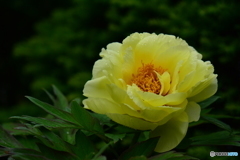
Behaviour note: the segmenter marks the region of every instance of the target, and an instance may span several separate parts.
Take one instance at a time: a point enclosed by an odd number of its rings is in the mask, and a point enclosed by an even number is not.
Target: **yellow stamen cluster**
[[[161,84],[157,75],[156,72],[160,74],[160,75],[166,71],[164,69],[160,67],[156,67],[152,64],[146,64],[146,65],[142,63],[142,66],[138,68],[137,74],[136,75],[134,74],[132,75],[131,84],[136,84],[142,91],[147,92],[151,92],[156,94],[160,94]]]

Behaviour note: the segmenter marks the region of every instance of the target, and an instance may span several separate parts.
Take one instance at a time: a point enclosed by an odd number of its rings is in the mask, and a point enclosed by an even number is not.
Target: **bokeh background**
[[[78,97],[83,98],[82,92],[85,82],[91,78],[92,67],[95,61],[100,58],[99,53],[108,43],[115,42],[121,42],[125,37],[134,32],[143,32],[173,34],[185,40],[199,52],[203,55],[203,60],[210,60],[215,67],[215,73],[218,74],[219,88],[217,94],[221,98],[212,105],[213,109],[211,113],[216,114],[229,115],[233,117],[239,117],[240,113],[240,54],[240,0],[201,0],[197,1],[189,0],[149,0],[147,1],[135,0],[43,0],[39,1],[27,0],[0,0],[0,15],[1,19],[0,26],[0,52],[1,56],[0,61],[0,71],[1,75],[0,84],[0,124],[12,121],[9,117],[15,115],[25,115],[40,116],[45,114],[42,111],[28,101],[24,96],[29,95],[45,101],[50,102],[42,88],[51,91],[51,85],[54,84],[66,95],[69,100]],[[210,148],[196,147],[187,152],[204,159],[209,158]],[[238,130],[239,121],[228,119],[223,119],[223,121],[231,125],[234,129]],[[219,152],[232,151],[236,148],[227,147],[214,150]],[[203,133],[207,132],[207,128],[201,132]]]

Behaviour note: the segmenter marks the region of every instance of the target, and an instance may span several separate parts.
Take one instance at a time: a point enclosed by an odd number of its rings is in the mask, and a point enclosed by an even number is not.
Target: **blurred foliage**
[[[219,93],[227,104],[225,109],[232,110],[237,114],[240,110],[232,106],[237,103],[239,104],[239,95],[237,91],[240,86],[239,82],[240,78],[239,74],[240,68],[240,63],[238,59],[240,26],[237,22],[240,18],[238,11],[240,4],[238,1],[230,1],[226,2],[217,0],[209,1],[204,0],[200,1],[193,1],[187,0],[183,1],[163,0],[164,1],[151,0],[144,4],[138,0],[105,0],[101,1],[95,0],[90,1],[86,0],[72,0],[72,6],[65,9],[61,9],[55,10],[49,18],[37,24],[36,29],[37,34],[31,38],[16,45],[14,52],[14,56],[21,62],[22,72],[22,78],[28,79],[28,85],[35,96],[39,92],[41,88],[50,88],[50,84],[55,84],[65,92],[69,93],[69,99],[73,98],[77,96],[81,96],[84,83],[91,78],[91,70],[94,63],[99,57],[100,50],[111,42],[117,41],[121,42],[125,37],[134,32],[150,32],[172,34],[182,38],[204,55],[204,60],[210,60],[214,64],[219,81]]]
[[[30,81],[27,77],[23,77],[22,70],[23,65],[24,65],[20,59],[14,57],[13,53],[14,47],[18,42],[28,40],[32,35],[37,34],[33,26],[39,21],[44,19],[49,16],[53,9],[68,8],[72,2],[63,0],[44,0],[40,1],[24,0],[9,0],[7,1],[1,1],[0,10],[0,20],[1,18],[0,33],[1,36],[0,41],[0,51],[1,55],[0,62],[0,71],[1,75],[0,84],[0,122],[7,121],[8,117],[12,115],[16,115],[20,113],[39,114],[40,112],[35,107],[29,108],[29,104],[26,104],[26,100],[24,96],[27,94],[31,94],[29,85]]]

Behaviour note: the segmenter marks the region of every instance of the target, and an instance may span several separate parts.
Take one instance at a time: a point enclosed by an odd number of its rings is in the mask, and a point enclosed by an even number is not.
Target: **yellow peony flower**
[[[84,107],[97,113],[104,114],[111,118],[114,122],[139,130],[151,130],[151,137],[161,136],[154,151],[163,152],[171,150],[179,144],[184,137],[187,131],[189,122],[198,121],[200,116],[200,106],[196,103],[211,97],[217,90],[217,75],[213,73],[214,69],[213,65],[208,61],[202,61],[202,55],[200,54],[183,40],[172,35],[141,33],[134,33],[124,39],[122,43],[112,43],[107,46],[107,49],[102,49],[100,56],[103,58],[95,62],[93,69],[93,77],[85,84],[84,91],[84,95],[88,98],[83,101]]]

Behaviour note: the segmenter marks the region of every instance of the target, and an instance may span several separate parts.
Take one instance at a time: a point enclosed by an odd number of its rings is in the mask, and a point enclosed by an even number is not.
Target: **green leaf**
[[[134,156],[136,157],[132,157],[128,160],[146,160],[148,159],[144,156]]]
[[[197,160],[197,158],[185,155],[182,153],[173,151],[169,151],[169,152],[164,153],[154,156],[148,159],[151,160],[187,160],[185,159],[190,160]]]
[[[200,114],[201,116],[205,115],[211,111],[213,109],[211,108],[204,108],[206,109],[202,109]]]
[[[19,126],[14,128],[16,130],[21,130],[27,132],[29,134],[38,136],[42,136],[43,135],[41,131],[37,128],[30,124],[26,123],[22,123],[23,126]]]
[[[209,114],[206,116],[218,119],[234,119],[239,120],[240,118],[240,117],[235,117],[227,115],[223,115],[217,114],[218,115],[214,114]]]
[[[78,127],[74,125],[57,119],[52,119],[42,118],[27,116],[14,116],[9,118],[13,118],[25,120],[32,122],[33,122],[40,125],[41,126],[43,126],[53,128],[74,128]]]
[[[22,124],[18,123],[13,123],[9,122],[11,123],[6,123],[2,124],[2,127],[10,133],[12,133],[10,134],[14,136],[17,135],[29,135],[30,133],[28,131],[24,130],[17,129],[18,127],[22,128],[20,127],[25,127],[25,125],[21,123]]]
[[[90,139],[82,133],[81,130],[78,130],[76,134],[76,137],[75,144],[76,145],[72,146],[72,149],[74,153],[78,158],[82,160],[83,159],[92,159],[95,154],[96,154],[96,150],[92,142],[92,141],[88,140]]]
[[[118,141],[123,139],[126,135],[127,134],[114,134],[106,133],[105,135],[109,138],[113,140],[114,144],[115,143]]]
[[[235,141],[236,141],[240,142],[240,134],[239,136],[240,133],[238,132],[232,132],[231,134],[231,138]]]
[[[10,160],[34,160],[32,159],[37,160],[51,160],[43,156],[39,155],[12,155],[12,156],[7,159]]]
[[[146,131],[142,131],[140,134],[138,139],[136,140],[139,142],[144,141],[150,138],[150,130]]]
[[[19,147],[19,148],[23,147],[20,143],[20,142],[15,139],[15,138],[2,128],[2,126],[0,126],[0,146],[12,148],[16,148]]]
[[[179,156],[179,153],[177,153],[174,151],[170,151],[162,154],[160,154],[151,158],[149,159],[152,160],[164,160],[174,157]]]
[[[217,132],[206,135],[200,136],[198,136],[190,138],[193,142],[192,141],[191,145],[225,145],[240,146],[240,143],[237,141],[240,141],[240,136],[235,134],[236,133],[231,133],[227,131],[219,131],[221,132]]]
[[[67,142],[71,144],[74,144],[75,142],[75,137],[76,133],[78,130],[79,129],[64,128],[60,130],[59,131],[61,138]]]
[[[200,120],[195,122],[194,120],[194,122],[190,122],[189,125],[189,127],[192,127],[197,126],[204,123],[208,123],[204,120],[200,119]]]
[[[197,136],[190,138],[192,141],[208,140],[215,139],[225,139],[230,137],[231,135],[229,132],[225,131],[222,131],[213,133],[207,135]]]
[[[23,148],[28,148],[38,151],[40,151],[37,145],[36,144],[38,141],[39,143],[38,139],[32,136],[20,136],[22,137],[18,137],[18,141],[25,147]]]
[[[62,110],[69,112],[71,112],[69,106],[68,107],[68,103],[67,99],[57,87],[53,85],[53,89],[55,96],[56,94],[57,100],[55,106]]]
[[[56,105],[56,100],[54,96],[45,89],[43,89],[46,93],[50,99],[51,99],[54,104],[54,106],[56,106],[55,103]]]
[[[39,137],[38,135],[37,138],[41,140],[44,144],[53,149],[60,151],[65,151],[70,153],[72,152],[70,148],[70,144],[67,143],[56,134],[51,131],[46,130],[45,132],[44,130],[44,136]]]
[[[203,109],[207,107],[211,104],[215,102],[215,101],[221,97],[218,96],[213,96],[209,98],[199,103],[199,104],[201,107],[201,109]]]
[[[7,156],[11,153],[8,152],[8,148],[1,148],[0,146],[0,158],[3,157]]]
[[[232,132],[232,131],[231,127],[227,124],[215,118],[206,116],[202,116],[202,118],[215,125],[221,128],[230,132]]]
[[[106,160],[108,159],[104,156],[100,156],[98,157],[91,160]]]
[[[55,107],[41,101],[32,97],[27,96],[28,99],[32,102],[38,106],[43,109],[50,114],[52,114],[54,116],[66,121],[76,124],[78,124],[75,119],[74,119],[70,113],[66,112]]]
[[[41,151],[42,155],[43,155],[49,159],[47,160],[82,160],[77,157],[77,156],[70,153],[65,152],[61,151],[57,151],[42,144],[38,144],[38,146]]]
[[[202,140],[204,141],[200,141],[192,142],[191,145],[196,146],[204,146],[208,145],[206,146],[211,145],[209,146],[216,145],[220,145],[235,146],[240,147],[240,143],[238,142],[226,140]]]
[[[120,134],[133,133],[140,132],[136,130],[122,125],[120,125],[114,122],[115,123],[114,130],[116,130],[116,132]]]
[[[138,143],[130,148],[123,152],[122,154],[119,158],[119,160],[128,160],[132,157],[140,156],[144,156],[148,157],[153,151],[155,149],[157,142],[158,144],[159,137],[153,137],[155,138],[151,138],[145,141]]]
[[[97,119],[92,116],[91,117],[91,113],[90,115],[87,110],[86,110],[82,107],[75,101],[74,100],[71,104],[71,108],[73,117],[75,118],[78,123],[86,129],[91,131],[95,131],[101,133],[103,133],[103,131],[102,127]]]
[[[185,155],[182,156],[178,157],[174,157],[167,159],[170,160],[200,160],[197,158]]]
[[[81,103],[81,99],[80,98],[76,98],[72,100],[72,102],[75,101],[80,105]],[[71,109],[71,108],[70,107],[70,109]]]
[[[23,160],[49,160],[51,159],[49,159],[44,156],[43,155],[42,153],[32,149],[22,148],[12,148],[14,149],[8,148],[8,153],[10,153],[12,159],[13,158],[15,160],[15,159],[18,160],[18,159]]]
[[[111,123],[114,121],[110,121],[112,120],[107,116],[103,114],[94,113],[90,112],[91,115],[99,120],[102,125],[113,126],[114,124],[115,123]]]
[[[65,111],[70,112],[71,112],[71,108],[69,107],[67,99],[57,87],[53,85],[53,89],[55,94],[57,98],[56,100],[53,95],[52,95],[47,91],[45,89],[45,91],[53,102],[54,102],[54,106]],[[59,132],[61,137],[67,142],[71,144],[74,144],[75,140],[75,135],[77,131],[77,129],[71,129],[72,127],[68,128],[62,128]],[[80,105],[80,100],[81,99],[77,98],[74,100],[77,101]]]

